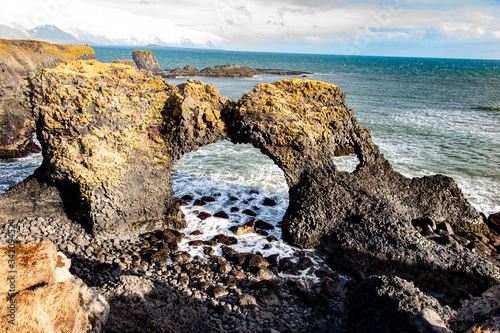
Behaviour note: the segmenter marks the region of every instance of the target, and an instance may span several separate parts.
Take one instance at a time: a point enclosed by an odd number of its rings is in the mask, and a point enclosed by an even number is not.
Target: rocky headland
[[[494,214],[486,221],[467,201],[453,179],[440,175],[409,179],[394,171],[372,140],[371,132],[358,124],[353,111],[346,106],[345,95],[337,86],[317,81],[293,79],[258,85],[236,102],[220,95],[215,87],[193,79],[174,87],[149,72],[140,72],[122,63],[102,64],[94,60],[74,60],[30,76],[31,104],[44,161],[34,175],[0,197],[0,217],[5,229],[15,227],[18,242],[51,241],[73,261],[72,272],[90,286],[97,286],[111,306],[106,331],[163,331],[210,332],[214,331],[249,332],[371,332],[394,331],[421,332],[465,332],[478,325],[498,329],[495,313],[500,302],[498,218]],[[331,268],[351,276],[345,287],[340,276],[330,271],[312,268],[305,255],[298,252],[296,258],[264,257],[257,253],[238,253],[230,247],[238,242],[238,233],[266,231],[265,221],[249,222],[233,230],[235,237],[222,235],[206,240],[199,234],[181,234],[186,224],[180,207],[201,204],[203,198],[173,198],[172,177],[176,163],[187,153],[220,140],[252,144],[283,170],[289,189],[290,204],[281,224],[284,240],[299,247],[321,249]],[[354,172],[338,171],[332,156],[356,155],[360,163]],[[203,247],[205,256],[192,258],[187,252],[179,251],[178,243],[187,237],[191,246]],[[309,286],[297,278],[279,277],[279,272],[294,276],[305,270],[319,279]],[[222,257],[213,251],[219,245]]]
[[[47,42],[26,40],[10,40],[0,39],[0,125],[2,129],[0,133],[0,159],[23,157],[40,150],[33,140],[33,135],[35,131],[34,120],[29,100],[29,90],[27,78],[29,73],[35,73],[44,68],[51,68],[62,62],[77,59],[95,59],[94,50],[89,47],[51,44]]]

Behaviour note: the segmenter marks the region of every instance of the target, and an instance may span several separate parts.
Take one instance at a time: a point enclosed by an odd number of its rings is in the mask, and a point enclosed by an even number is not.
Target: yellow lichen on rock
[[[147,133],[149,128],[161,126],[163,106],[171,88],[167,82],[143,75],[127,65],[117,63],[113,64],[103,64],[93,60],[87,61],[74,61],[61,64],[55,68],[42,71],[37,79],[49,82],[42,93],[45,104],[35,105],[35,113],[43,125],[44,131],[49,132],[59,140],[54,148],[49,151],[50,163],[70,179],[81,186],[85,193],[90,193],[96,186],[104,188],[117,185],[119,179],[125,175],[134,159],[143,158],[162,163],[168,161],[168,152],[161,140],[157,140]],[[65,133],[73,133],[78,135],[69,135]]]
[[[276,157],[285,167],[295,165],[296,161],[302,154],[298,153],[307,147],[313,151],[318,150],[320,146],[332,140],[335,135],[334,127],[336,123],[347,121],[353,117],[353,111],[345,106],[344,94],[338,86],[318,81],[299,79],[276,81],[272,84],[258,84],[253,91],[245,95],[237,102],[236,113],[247,121],[255,122],[255,127],[266,133],[271,133],[272,138],[268,139]]]

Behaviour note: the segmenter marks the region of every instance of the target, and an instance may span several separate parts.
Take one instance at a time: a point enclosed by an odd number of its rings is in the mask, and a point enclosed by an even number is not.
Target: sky
[[[500,0],[447,0],[438,2],[427,0],[375,1],[319,0],[174,0],[17,0],[13,1],[2,1],[0,5],[0,23],[23,29],[30,29],[43,24],[50,24],[72,33],[83,31],[115,40],[137,43],[152,42],[159,40],[173,44],[188,40],[198,45],[213,45],[218,48],[231,50],[362,55],[500,59]]]

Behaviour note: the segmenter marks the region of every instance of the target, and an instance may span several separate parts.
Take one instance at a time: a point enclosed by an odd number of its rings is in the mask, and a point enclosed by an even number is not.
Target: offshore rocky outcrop
[[[149,71],[155,74],[162,74],[163,72],[160,66],[154,53],[150,51],[144,50],[134,50],[132,54],[133,61],[134,61],[138,69],[141,70]]]
[[[208,67],[200,70],[188,65],[183,68],[178,68],[171,70],[166,70],[163,76],[167,78],[175,78],[181,76],[221,77],[231,78],[246,77],[252,77],[256,75],[266,74],[279,75],[294,75],[311,74],[306,72],[285,70],[273,69],[255,69],[251,67],[240,65],[228,64],[226,65],[219,65],[212,67]]]
[[[54,67],[62,61],[78,59],[90,59],[95,58],[94,51],[89,47],[51,44],[47,42],[26,40],[10,40],[0,39],[0,158],[14,158],[26,156],[31,153],[39,151],[39,147],[33,142],[33,136],[35,129],[29,99],[29,91],[27,85],[26,76],[30,73],[34,73],[45,67]]]
[[[190,80],[176,87],[121,64],[101,64],[95,61],[75,61],[41,72],[31,82],[38,137],[42,145],[44,162],[33,178],[21,184],[0,198],[0,209],[5,215],[7,201],[37,192],[58,193],[64,202],[65,209],[72,219],[77,219],[98,235],[115,235],[165,227],[181,228],[185,223],[172,195],[171,178],[176,162],[186,153],[208,144],[225,139],[238,143],[249,143],[271,158],[284,172],[289,187],[290,203],[282,224],[285,240],[308,249],[319,246],[328,254],[331,265],[352,274],[364,275],[390,273],[412,281],[423,290],[443,291],[450,285],[478,294],[499,280],[498,268],[478,254],[442,246],[423,237],[413,225],[423,220],[446,221],[454,225],[479,231],[485,227],[480,216],[468,203],[453,180],[442,175],[409,179],[394,171],[372,140],[370,131],[358,125],[353,111],[346,106],[344,93],[337,86],[310,80],[285,80],[270,84],[260,84],[236,102],[223,97],[213,86]],[[361,162],[353,173],[338,171],[334,157],[355,154]],[[35,214],[44,214],[39,208]]]

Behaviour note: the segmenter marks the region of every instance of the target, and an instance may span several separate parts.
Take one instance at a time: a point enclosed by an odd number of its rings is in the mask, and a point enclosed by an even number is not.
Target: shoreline
[[[74,61],[41,72],[31,80],[32,98],[37,129],[47,161],[31,177],[0,197],[1,218],[18,220],[20,242],[50,240],[74,259],[73,273],[101,289],[112,304],[112,313],[122,307],[117,293],[133,281],[146,285],[161,284],[162,296],[175,289],[181,292],[161,303],[168,309],[180,298],[202,299],[197,311],[222,330],[239,332],[241,327],[257,333],[265,323],[268,329],[314,331],[318,322],[352,331],[380,329],[378,321],[359,322],[359,305],[364,296],[375,292],[367,301],[377,314],[386,300],[378,292],[397,290],[386,295],[391,303],[395,298],[409,303],[409,309],[395,308],[385,315],[406,327],[431,324],[421,311],[431,311],[449,327],[467,326],[459,311],[470,311],[465,303],[446,297],[459,289],[478,296],[489,288],[497,288],[500,280],[500,223],[493,214],[486,220],[470,205],[453,179],[440,175],[409,179],[394,171],[373,141],[369,130],[359,125],[352,109],[347,108],[344,93],[337,86],[318,81],[293,79],[258,85],[236,102],[220,95],[215,87],[193,79],[174,87],[154,76],[159,65],[149,52],[138,51],[137,67],[152,68],[141,72],[119,63],[103,64],[93,61]],[[223,139],[252,145],[270,158],[283,172],[289,188],[289,205],[279,227],[286,242],[299,247],[321,249],[330,267],[353,277],[346,290],[342,289],[339,276],[316,268],[305,252],[297,251],[291,259],[260,253],[238,253],[232,247],[239,239],[233,235],[216,235],[205,239],[200,229],[182,236],[188,221],[180,207],[189,207],[199,220],[210,222],[211,216],[227,220],[227,212],[202,211],[206,203],[220,200],[222,205],[240,199],[211,192],[199,197],[186,195],[180,200],[173,197],[172,174],[178,161],[187,153]],[[262,236],[274,226],[257,219],[262,208],[248,201],[242,213],[254,218],[229,228],[234,234],[255,233]],[[352,172],[340,171],[330,156],[355,156],[360,162]],[[296,276],[300,270],[319,277],[321,283],[308,285],[290,277],[273,282],[279,272]],[[207,261],[191,257],[178,243],[187,238],[188,246],[202,248]],[[117,319],[108,322],[118,330],[131,319],[114,312]],[[279,321],[279,313],[291,307],[288,318],[301,317],[294,321]],[[267,198],[261,204],[273,206],[272,200]],[[147,306],[137,312],[155,310]],[[160,313],[166,321],[173,319]],[[455,283],[449,291],[449,280]],[[120,241],[119,235],[130,238]]]

